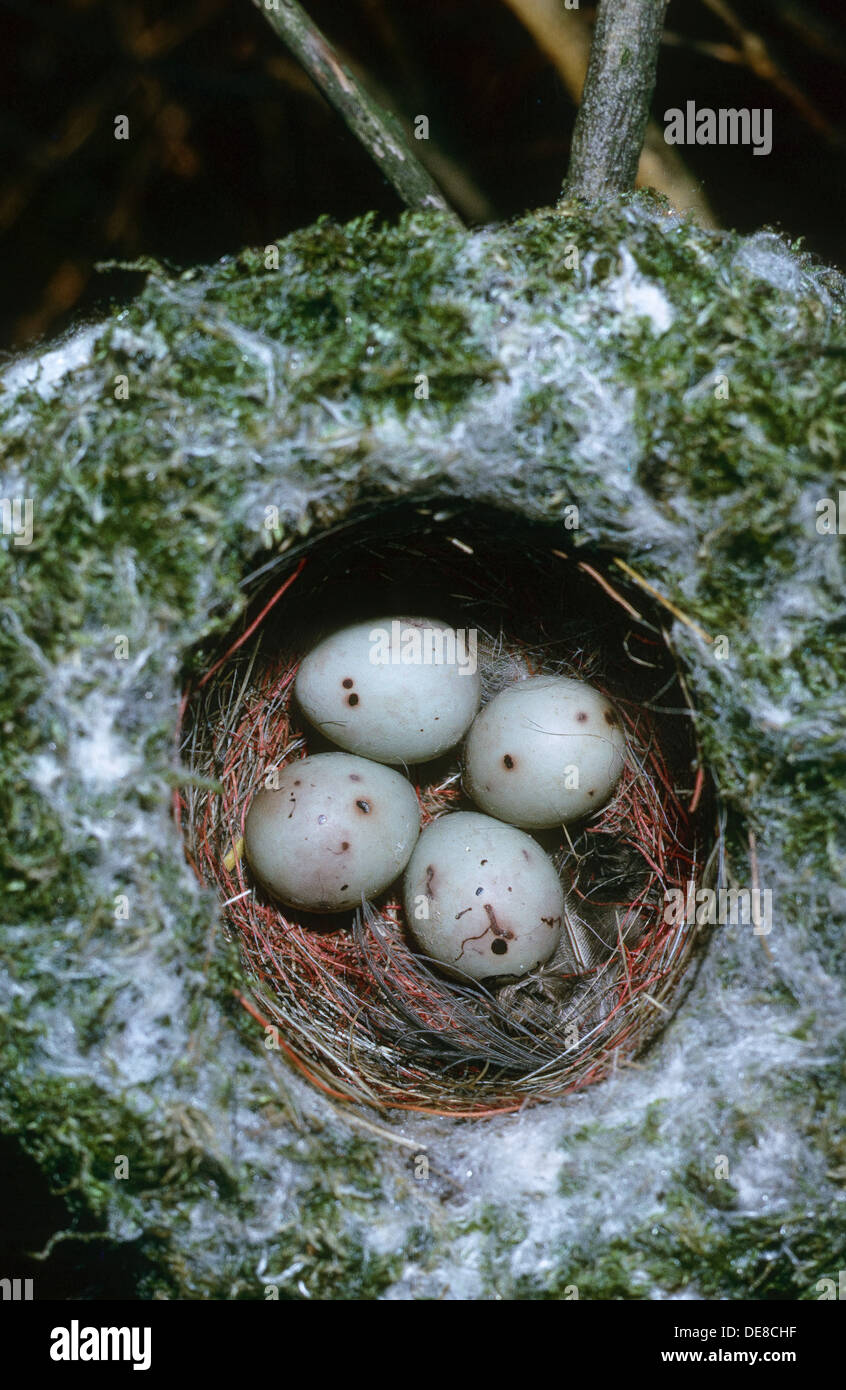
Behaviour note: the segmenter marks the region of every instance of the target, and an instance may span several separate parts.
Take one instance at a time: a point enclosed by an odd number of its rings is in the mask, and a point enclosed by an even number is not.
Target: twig
[[[600,0],[583,97],[574,131],[565,195],[594,200],[611,197],[633,189],[649,115],[667,0]]]
[[[297,0],[252,0],[269,24],[295,55],[327,99],[336,109],[393,186],[408,208],[422,210],[435,210],[445,212],[460,226],[460,221],[409,146],[396,119],[378,105],[341,61],[324,35],[311,20]]]
[[[833,126],[827,119],[775,62],[763,38],[758,34],[747,29],[727,0],[701,0],[705,7],[718,17],[733,34],[738,45],[741,59],[757,77],[772,84],[794,107],[810,126],[830,140],[836,135]]]
[[[617,602],[637,621],[642,622],[643,618],[641,614],[610,585],[610,583],[586,562],[580,561],[578,567],[588,574]]]
[[[365,0],[364,9],[376,39],[388,60],[392,75],[390,93],[373,76],[372,65],[362,74],[360,67],[341,49],[342,56],[355,75],[362,77],[367,89],[381,106],[393,111],[401,123],[407,138],[411,138],[412,123],[408,112],[424,112],[428,109],[427,82],[422,79],[419,67],[419,52],[412,56],[407,50],[407,39],[395,15],[386,9],[386,0]],[[449,155],[431,132],[428,139],[420,145],[419,155],[450,205],[464,221],[472,225],[492,222],[495,218],[495,209],[488,196],[477,184],[465,164]],[[401,101],[396,98],[399,91],[402,95]]]
[[[693,815],[697,810],[705,781],[704,769],[700,763],[697,769],[694,788],[691,800],[688,806],[688,814]]]
[[[712,644],[714,640],[702,627],[686,615],[654,586],[624,561],[615,556],[614,563],[666,608],[681,622],[697,634],[705,643]]]
[[[591,22],[581,11],[564,9],[560,0],[504,0],[506,4],[534,37],[539,47],[553,62],[575,104],[581,102],[590,55]],[[640,157],[637,179],[637,186],[651,186],[664,194],[679,212],[691,212],[702,226],[716,228],[719,224],[709,203],[675,148],[666,144],[661,127],[651,119],[647,125],[645,144]]]
[[[494,220],[494,209],[487,196],[476,184],[472,177],[462,165],[445,153],[436,139],[431,134],[421,147],[425,152],[425,164],[431,175],[435,177],[449,204],[465,222],[485,223]],[[367,71],[367,87],[375,100],[384,108],[394,107],[393,113],[407,138],[414,125],[404,110],[399,110],[399,102]],[[345,55],[343,59],[356,77],[361,71],[361,67]]]

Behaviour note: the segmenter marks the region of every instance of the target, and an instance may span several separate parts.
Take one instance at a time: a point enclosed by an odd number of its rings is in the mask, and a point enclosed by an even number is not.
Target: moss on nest
[[[846,446],[844,280],[774,237],[706,233],[642,195],[601,210],[566,204],[503,227],[464,234],[434,216],[313,226],[279,243],[277,270],[262,249],[178,276],[151,265],[139,299],[54,350],[11,365],[5,376],[3,496],[34,499],[33,544],[2,544],[3,772],[6,1055],[0,1113],[55,1192],[69,1187],[72,1230],[98,1225],[117,1246],[149,1236],[139,1289],[179,1296],[287,1297],[452,1296],[607,1296],[806,1297],[843,1262],[843,1154],[831,1123],[844,1078],[844,680],[842,539],[816,532],[817,500],[838,495]],[[167,810],[178,767],[171,740],[186,660],[201,660],[245,604],[244,575],[362,512],[435,497],[462,498],[464,532],[478,503],[542,524],[552,543],[625,560],[709,634],[729,637],[726,661],[686,623],[666,619],[698,713],[698,734],[726,808],[730,870],[749,884],[749,829],[756,833],[759,881],[774,892],[774,929],[765,944],[746,928],[719,927],[699,979],[668,1032],[640,1067],[565,1105],[473,1125],[406,1119],[385,1138],[342,1116],[285,1069],[233,1000],[238,968],[216,929],[215,907],[185,867]],[[130,1156],[130,1178],[114,1178],[117,1154]],[[570,503],[579,504],[580,530],[563,527]],[[729,1177],[714,1178],[715,1155],[728,1157]],[[639,590],[618,575],[636,607]]]

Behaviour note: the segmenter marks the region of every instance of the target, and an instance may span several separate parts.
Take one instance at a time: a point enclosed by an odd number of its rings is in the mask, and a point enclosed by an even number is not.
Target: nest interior
[[[667,892],[700,882],[716,861],[708,853],[710,804],[686,695],[661,617],[635,608],[594,565],[562,549],[560,532],[515,523],[504,515],[435,501],[361,521],[274,565],[260,577],[247,613],[187,687],[180,732],[181,751],[196,775],[196,785],[174,798],[190,862],[220,896],[227,930],[238,941],[252,996],[251,1012],[304,1074],[331,1095],[385,1107],[475,1115],[512,1109],[599,1081],[646,1047],[677,1003],[696,940],[691,925],[666,920]],[[243,854],[243,818],[254,793],[289,761],[332,746],[303,720],[291,692],[300,659],[321,636],[345,624],[403,613],[440,617],[477,635],[484,701],[519,677],[554,672],[587,680],[612,698],[626,726],[627,756],[621,784],[606,806],[573,825],[535,834],[558,868],[567,892],[561,945],[550,961],[523,978],[477,986],[449,979],[417,950],[405,924],[399,883],[354,913],[319,917],[282,908],[255,883]],[[460,747],[426,764],[404,769],[416,787],[424,826],[446,812],[476,809],[462,788]],[[568,962],[571,950],[581,965],[577,975]]]

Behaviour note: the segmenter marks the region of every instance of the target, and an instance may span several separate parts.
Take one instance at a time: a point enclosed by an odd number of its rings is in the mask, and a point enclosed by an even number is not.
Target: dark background
[[[263,245],[327,212],[342,220],[374,207],[392,218],[400,210],[396,196],[248,0],[0,0],[0,351],[19,349],[135,293],[137,274],[95,271],[97,261],[149,254],[179,266],[211,260],[249,244]],[[748,231],[766,223],[780,227],[828,260],[844,265],[846,28],[845,0],[732,0],[733,29],[721,0],[671,0],[653,112],[695,100],[698,106],[772,106],[776,145],[767,159],[742,148],[695,148],[682,151],[722,224]],[[308,11],[401,115],[428,114],[434,146],[452,163],[447,192],[470,221],[503,218],[556,199],[566,167],[575,107],[553,65],[502,0],[307,0]],[[0,1245],[5,1273],[39,1278],[39,1297],[61,1296],[70,1286],[84,1299],[107,1287],[113,1297],[132,1297],[148,1261],[145,1249],[115,1251],[84,1224],[44,1262],[31,1256],[74,1217],[64,1197],[49,1197],[38,1169],[11,1139],[0,1144]],[[114,140],[114,118],[129,116],[131,140]]]
[[[0,0],[0,238],[3,270],[0,306],[0,350],[20,348],[135,292],[137,274],[95,271],[97,261],[149,254],[180,266],[213,259],[249,244],[262,245],[326,212],[343,220],[372,207],[394,217],[399,201],[335,113],[326,104],[249,0]],[[671,0],[653,114],[694,99],[699,106],[772,106],[776,144],[769,158],[754,156],[748,147],[687,148],[680,151],[702,185],[721,224],[746,231],[775,224],[830,261],[843,264],[846,19],[843,0],[705,0]],[[555,200],[566,168],[575,106],[553,65],[503,0],[308,0],[309,12],[365,78],[382,89],[402,116],[429,115],[433,147],[453,162],[448,192],[470,222],[499,219]],[[129,116],[130,140],[114,140],[114,118]],[[590,18],[594,7],[582,0],[581,13]]]

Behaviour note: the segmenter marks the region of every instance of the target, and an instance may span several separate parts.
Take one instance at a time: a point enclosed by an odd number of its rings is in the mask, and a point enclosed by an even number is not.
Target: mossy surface
[[[566,204],[505,226],[465,235],[435,217],[311,227],[267,249],[175,276],[153,265],[137,301],[62,345],[7,370],[2,406],[3,497],[33,499],[33,542],[0,547],[4,973],[2,1125],[36,1161],[48,1190],[65,1195],[71,1231],[101,1230],[116,1247],[145,1242],[139,1292],[174,1297],[573,1297],[805,1298],[844,1264],[846,1155],[835,1121],[843,1086],[846,737],[842,536],[819,533],[817,503],[846,486],[845,282],[773,237],[705,233],[642,196],[599,211]],[[700,976],[669,1029],[640,1066],[573,1100],[497,1121],[379,1120],[390,1139],[360,1126],[289,1073],[233,999],[240,972],[211,900],[185,865],[168,806],[182,774],[172,740],[186,663],[200,664],[245,605],[244,575],[364,511],[438,496],[490,507],[547,527],[551,542],[631,565],[690,620],[665,619],[698,712],[697,733],[720,794],[733,879],[750,884],[749,833],[754,832],[760,883],[773,891],[774,927],[766,941],[746,928],[717,928]],[[724,660],[699,632],[728,639]],[[579,504],[579,531],[563,525],[571,503]],[[632,602],[644,595],[618,572]]]

